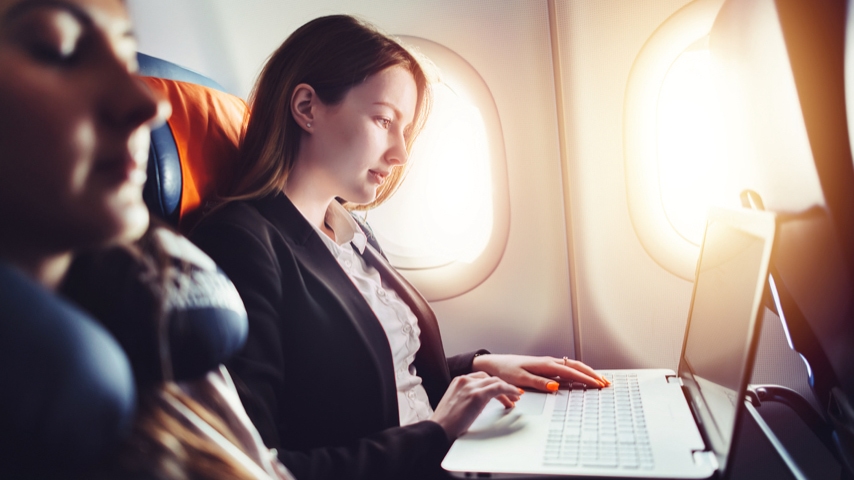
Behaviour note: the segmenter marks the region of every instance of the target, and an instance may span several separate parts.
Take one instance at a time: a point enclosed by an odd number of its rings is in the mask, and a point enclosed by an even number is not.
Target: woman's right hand
[[[519,399],[523,391],[496,377],[492,377],[483,372],[476,372],[467,375],[459,376],[453,379],[448,389],[439,403],[430,419],[442,426],[449,438],[453,441],[466,431],[491,398],[495,398],[508,408],[512,408]]]

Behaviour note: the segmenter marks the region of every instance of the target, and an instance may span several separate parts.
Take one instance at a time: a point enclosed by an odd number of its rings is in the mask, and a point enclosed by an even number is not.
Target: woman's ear
[[[301,83],[295,87],[291,99],[291,112],[297,124],[301,126],[305,131],[310,133],[312,130],[312,124],[319,100],[315,91],[309,84]]]

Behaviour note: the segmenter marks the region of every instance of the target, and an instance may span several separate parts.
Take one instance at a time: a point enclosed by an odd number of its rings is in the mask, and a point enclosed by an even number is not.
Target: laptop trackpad
[[[482,413],[473,423],[464,437],[470,439],[485,439],[506,436],[521,429],[527,424],[526,417],[538,416],[543,413],[546,399],[548,394],[530,392],[522,395],[520,400],[516,404],[514,408],[507,409],[495,399],[490,400]]]
[[[547,394],[535,392],[528,392],[520,396],[522,397],[520,399],[516,404],[513,410],[518,413],[530,416],[533,415],[540,415],[544,410]]]

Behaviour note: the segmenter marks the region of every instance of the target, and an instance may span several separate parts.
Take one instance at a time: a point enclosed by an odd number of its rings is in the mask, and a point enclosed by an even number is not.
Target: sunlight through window
[[[489,152],[484,121],[478,109],[468,100],[443,83],[433,86],[434,100],[430,118],[412,150],[408,175],[398,191],[390,200],[369,213],[369,220],[392,263],[398,268],[409,269],[433,268],[456,261],[469,263],[475,260],[488,244],[492,227],[492,199]]]
[[[706,220],[706,212],[710,206],[726,204],[723,194],[728,168],[727,160],[720,147],[720,113],[711,75],[711,61],[707,37],[685,50],[674,62],[665,76],[659,95],[657,121],[658,166],[662,206],[671,225],[683,238],[698,246],[701,242]]]
[[[669,17],[648,40],[635,59],[627,84],[624,123],[624,145],[627,200],[633,227],[644,249],[664,269],[688,281],[693,281],[709,205],[721,205],[720,198],[729,187],[731,169],[722,153],[719,114],[721,96],[715,92],[719,85],[709,48],[709,36],[724,0],[693,0]]]
[[[381,206],[367,212],[367,219],[390,261],[430,301],[450,299],[474,289],[489,277],[501,261],[508,240],[510,219],[506,157],[502,130],[495,101],[486,83],[474,67],[453,50],[427,39],[401,35],[400,39],[422,57],[432,74],[433,105],[425,127],[413,145],[406,177],[396,193]]]

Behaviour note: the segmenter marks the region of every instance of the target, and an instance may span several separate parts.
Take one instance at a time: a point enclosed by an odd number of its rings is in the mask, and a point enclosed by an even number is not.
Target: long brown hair
[[[312,20],[295,31],[272,55],[262,71],[250,97],[251,113],[240,151],[236,175],[225,196],[226,201],[260,198],[282,190],[299,152],[302,130],[291,114],[290,101],[295,87],[302,83],[310,85],[324,104],[335,105],[341,102],[349,90],[379,72],[393,66],[402,66],[414,76],[418,94],[414,121],[406,135],[407,151],[423,126],[430,107],[430,93],[424,68],[414,55],[393,38],[380,32],[373,26],[352,16],[332,15]],[[369,205],[347,205],[352,209],[369,209],[385,201],[398,187],[404,176],[404,166],[395,166],[387,179],[378,189],[376,199]]]

